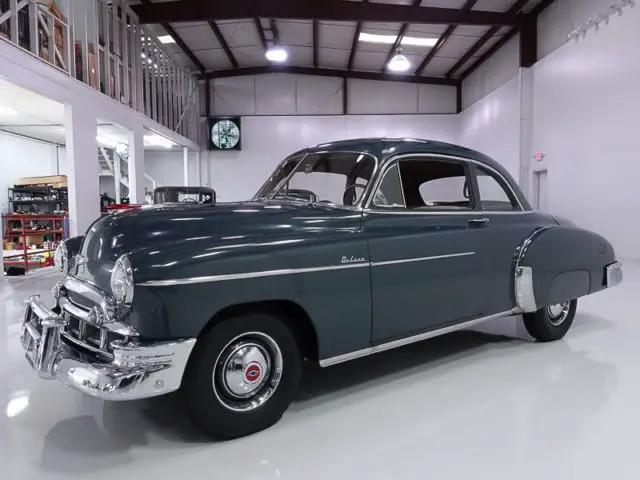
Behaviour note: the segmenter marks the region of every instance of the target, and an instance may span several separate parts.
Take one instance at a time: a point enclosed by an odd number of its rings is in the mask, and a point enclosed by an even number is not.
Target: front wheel
[[[190,415],[194,423],[214,438],[231,439],[254,433],[269,427],[279,420],[291,402],[300,382],[302,371],[302,357],[295,337],[283,322],[270,314],[256,313],[227,319],[214,326],[200,338],[189,362],[182,388]]]
[[[529,334],[536,340],[540,342],[548,342],[558,340],[564,337],[573,322],[577,307],[577,300],[575,299],[563,303],[545,307],[535,312],[523,314],[523,318],[525,326]]]

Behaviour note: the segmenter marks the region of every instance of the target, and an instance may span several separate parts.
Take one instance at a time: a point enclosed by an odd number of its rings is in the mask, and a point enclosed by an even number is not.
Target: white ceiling
[[[207,22],[187,22],[170,24],[208,71],[232,69],[232,65]],[[267,65],[259,35],[253,19],[216,22],[240,67],[250,67]],[[319,68],[346,69],[356,26],[356,22],[320,21],[319,26]],[[459,26],[443,47],[423,71],[423,75],[441,77],[489,30],[488,26]],[[280,44],[288,50],[289,56],[287,64],[298,66],[313,66],[313,45],[312,24],[311,20],[275,20],[280,39]],[[353,66],[354,70],[377,72],[381,70],[391,47],[387,45],[359,43]],[[438,37],[446,30],[447,25],[435,25],[415,24],[408,27],[407,36]],[[397,35],[401,27],[400,23],[377,23],[363,22],[362,32]],[[517,0],[479,0],[473,10],[505,12],[514,4]],[[417,67],[430,51],[430,47],[403,47],[403,52],[409,59],[413,68]],[[177,44],[165,44],[164,48],[178,63],[191,69],[195,68],[192,62]],[[457,72],[458,76],[479,57],[496,43],[510,28],[504,27],[464,65]],[[466,0],[423,0],[421,6],[456,8],[462,7]],[[146,25],[150,32],[157,35],[167,35],[166,31],[159,25]],[[381,3],[411,4],[413,0],[371,0]],[[532,10],[542,0],[530,0],[524,11]],[[262,25],[268,27],[267,19],[261,19]],[[264,33],[269,40],[270,33],[267,28]]]
[[[62,145],[66,143],[64,122],[65,114],[65,108],[63,104],[6,81],[0,78],[0,120],[0,130]],[[106,138],[111,142],[120,142],[127,143],[127,130],[108,122],[98,119],[98,136]],[[167,150],[161,147],[145,147],[145,150]],[[16,114],[7,114],[2,112],[8,109],[14,110]],[[102,146],[110,146],[106,144]]]

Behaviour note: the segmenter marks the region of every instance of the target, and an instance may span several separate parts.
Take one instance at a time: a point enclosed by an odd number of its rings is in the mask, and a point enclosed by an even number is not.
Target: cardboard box
[[[32,185],[47,185],[57,187],[67,187],[67,179],[66,175],[55,175],[53,176],[29,177],[25,177],[21,178],[13,184],[17,186]]]

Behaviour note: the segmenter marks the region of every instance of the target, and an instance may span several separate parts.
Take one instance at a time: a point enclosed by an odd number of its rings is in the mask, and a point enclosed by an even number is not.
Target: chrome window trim
[[[378,176],[375,183],[371,188],[374,193],[379,187],[382,178],[390,167],[401,160],[407,158],[422,158],[441,159],[465,163],[465,162],[480,166],[492,172],[496,175],[508,186],[509,190],[518,203],[519,210],[507,211],[487,211],[475,208],[470,210],[460,211],[423,211],[415,210],[401,211],[391,210],[393,211],[382,210],[374,205],[372,205],[372,199],[374,195],[370,196],[362,209],[366,212],[397,214],[426,215],[467,215],[476,213],[489,214],[523,214],[534,213],[534,210],[525,210],[516,193],[510,183],[501,173],[492,167],[484,163],[469,158],[433,153],[408,153],[397,155],[389,158],[381,167],[381,172]]]
[[[389,350],[450,333],[477,325],[492,319],[509,316],[516,313],[512,310],[511,310],[474,319],[411,336],[376,345],[352,352],[320,360],[320,367],[326,367]]]
[[[376,182],[377,174],[379,170],[380,164],[378,157],[370,152],[351,150],[320,150],[316,151],[308,151],[304,153],[292,171],[276,187],[273,194],[266,198],[266,200],[274,200],[277,192],[281,189],[284,184],[288,182],[302,161],[309,155],[324,154],[330,154],[334,153],[341,154],[365,155],[371,157],[374,161],[374,167],[366,189],[362,194],[359,201],[354,205],[349,206],[343,205],[334,205],[338,207],[349,207],[361,210],[363,201],[366,197],[371,189],[372,185]],[[292,158],[293,157],[288,157],[281,161],[277,168]],[[252,200],[258,200],[255,194]],[[264,187],[264,183],[258,191],[259,192]]]
[[[366,261],[358,263],[296,268],[249,272],[230,274],[223,274],[195,277],[190,277],[179,279],[153,280],[143,282],[136,284],[142,286],[163,287],[179,285],[184,285],[236,280],[259,278],[307,273],[352,269],[357,268],[374,267],[410,263],[475,255],[476,252],[462,252],[458,253],[444,254],[425,257],[418,257],[378,262],[372,262]]]

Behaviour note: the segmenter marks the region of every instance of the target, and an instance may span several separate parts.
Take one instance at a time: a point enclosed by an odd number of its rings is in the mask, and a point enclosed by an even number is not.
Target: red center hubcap
[[[245,379],[248,383],[253,383],[259,380],[261,376],[262,371],[260,365],[256,363],[252,363],[247,366],[244,373]]]

